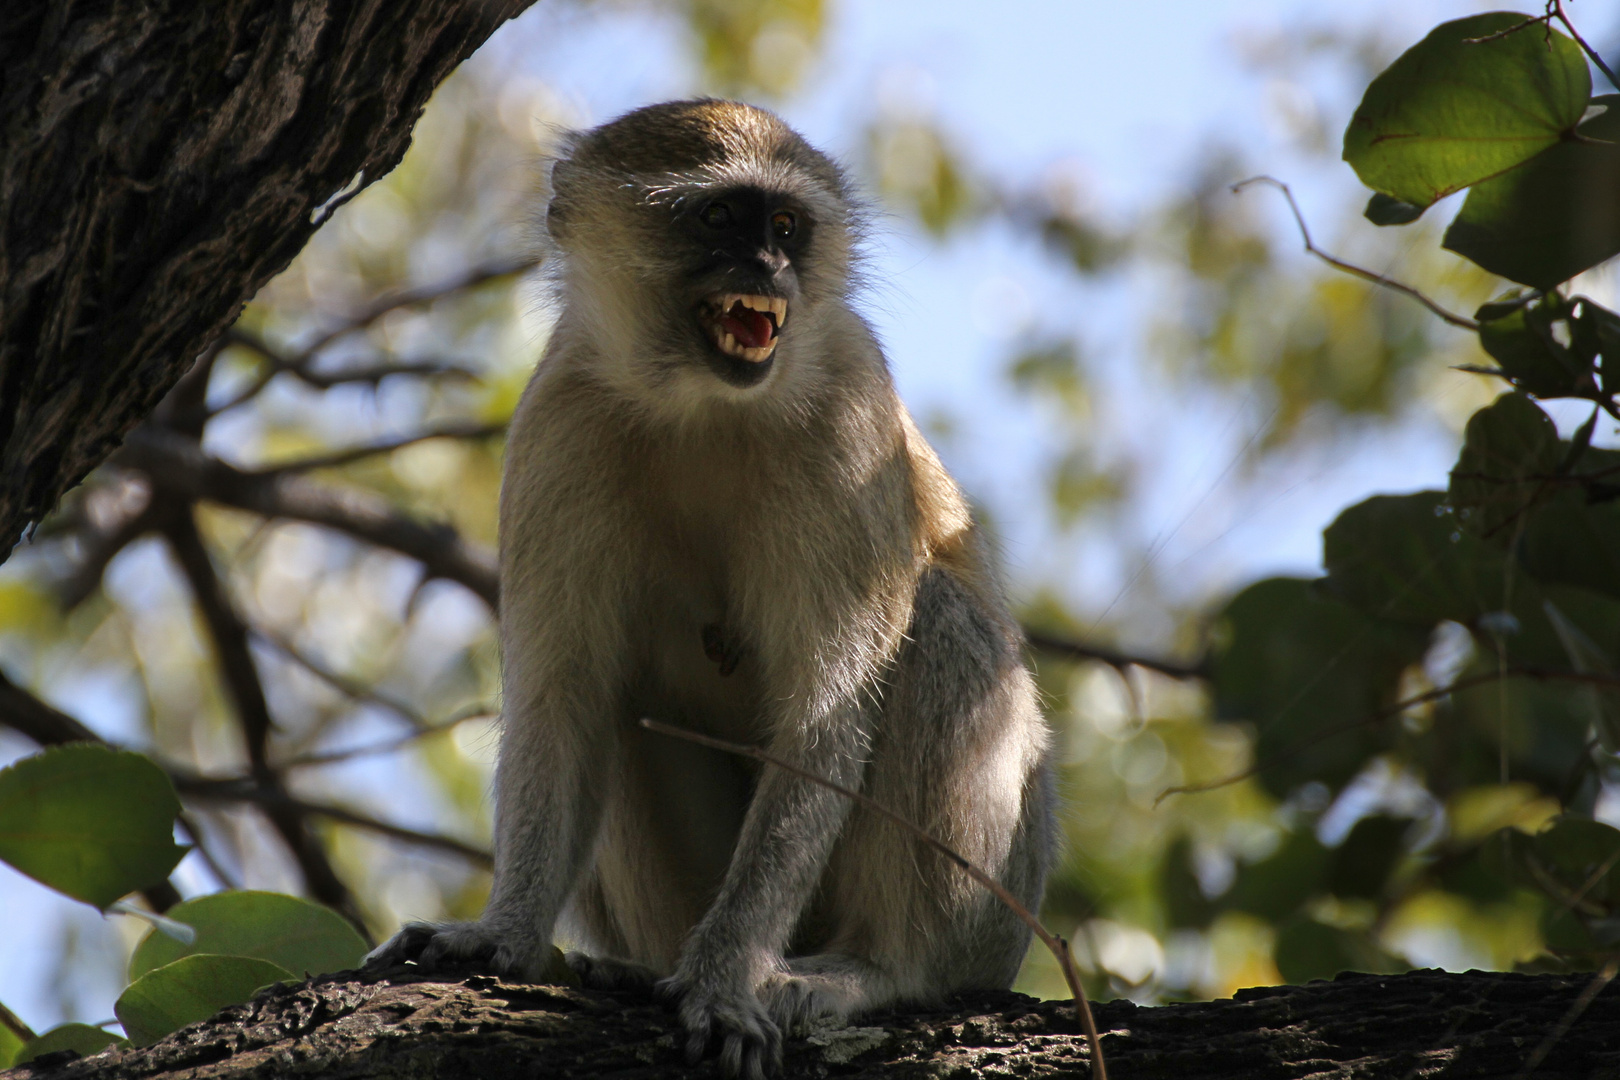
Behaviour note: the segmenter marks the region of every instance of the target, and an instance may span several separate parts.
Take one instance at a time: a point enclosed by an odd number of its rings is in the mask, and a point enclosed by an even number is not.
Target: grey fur
[[[1047,738],[1014,624],[961,495],[898,401],[879,345],[848,302],[860,217],[839,169],[771,114],[735,103],[702,101],[650,106],[579,137],[555,168],[549,223],[558,252],[560,319],[511,427],[501,514],[505,729],[497,773],[496,872],[490,905],[478,923],[408,928],[374,954],[373,964],[483,957],[514,978],[544,973],[554,930],[585,950],[569,960],[593,986],[656,985],[677,1007],[695,1055],[717,1037],[726,1073],[756,1077],[778,1064],[784,1028],[966,988],[1009,985],[1030,938],[1020,922],[945,860],[897,827],[800,778],[646,732],[635,724],[644,715],[768,749],[904,814],[995,875],[1030,907],[1037,907],[1055,841]],[[770,365],[731,378],[698,328],[693,306],[704,291],[750,286],[789,302]],[[716,191],[795,207],[803,225],[798,247],[719,263],[683,221]]]

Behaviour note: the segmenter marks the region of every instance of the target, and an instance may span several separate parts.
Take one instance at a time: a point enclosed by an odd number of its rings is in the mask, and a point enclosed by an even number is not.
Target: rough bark
[[[406,150],[412,127],[434,87],[500,24],[532,0],[8,0],[0,5],[0,561],[19,534],[110,453],[233,319],[245,302],[301,249],[334,195],[387,174]]]
[[[343,974],[274,989],[145,1049],[111,1050],[87,1059],[46,1058],[3,1075],[14,1080],[133,1080],[139,1078],[427,1077],[484,1080],[607,1077],[717,1077],[713,1060],[688,1068],[671,1014],[645,998],[507,983],[481,976],[441,983],[397,972],[387,976]],[[1392,976],[1342,975],[1336,981],[1241,991],[1234,999],[1146,1008],[1119,1000],[1096,1008],[1109,1070],[1114,1080],[1296,1080],[1300,1078],[1512,1078],[1532,1063],[1537,1080],[1584,1080],[1620,1076],[1620,984],[1601,985],[1591,976],[1428,972]],[[1040,1002],[1013,993],[980,993],[939,1006],[877,1015],[789,1039],[784,1077],[795,1078],[1073,1077],[1090,1075],[1084,1037],[1068,1003]]]

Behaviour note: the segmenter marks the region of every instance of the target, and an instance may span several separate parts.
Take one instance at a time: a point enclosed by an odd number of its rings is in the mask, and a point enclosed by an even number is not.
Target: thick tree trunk
[[[1620,988],[1586,976],[1418,972],[1395,976],[1345,975],[1331,982],[1243,991],[1231,1000],[1142,1008],[1123,1001],[1096,1008],[1112,1080],[1293,1080],[1297,1078],[1508,1078],[1529,1073],[1540,1080],[1595,1080],[1620,1076]],[[145,1049],[111,1050],[87,1059],[46,1058],[3,1075],[14,1080],[131,1080],[149,1077],[425,1077],[482,1080],[607,1077],[715,1077],[713,1060],[688,1068],[671,1014],[644,998],[504,983],[481,975],[454,982],[435,982],[397,973],[391,977],[339,975],[274,989]],[[788,1040],[785,1078],[1082,1077],[1090,1074],[1085,1039],[1069,1005],[1007,993],[980,993],[931,1008],[876,1015]]]
[[[120,443],[268,279],[287,265],[315,229],[319,210],[335,196],[383,176],[400,160],[422,107],[437,84],[500,24],[532,0],[5,0],[0,3],[0,561],[27,523],[37,520]]]

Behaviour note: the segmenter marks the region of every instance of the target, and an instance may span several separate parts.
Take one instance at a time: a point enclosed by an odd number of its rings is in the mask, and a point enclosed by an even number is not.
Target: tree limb
[[[331,528],[423,562],[430,576],[458,582],[476,593],[494,610],[498,601],[498,577],[494,553],[462,539],[453,528],[427,525],[398,511],[379,497],[360,491],[322,486],[296,475],[255,476],[208,455],[190,439],[149,425],[131,434],[118,458],[120,464],[143,471],[155,485],[192,499],[201,499],[275,518],[303,521]]]

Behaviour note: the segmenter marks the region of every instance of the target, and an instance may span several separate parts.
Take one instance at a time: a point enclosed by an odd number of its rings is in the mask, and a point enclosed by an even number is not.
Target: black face
[[[814,225],[804,207],[794,200],[749,186],[718,192],[683,208],[679,225],[692,241],[693,326],[707,345],[705,353],[715,374],[731,385],[743,387],[759,384],[770,370],[778,339],[800,294],[796,269],[808,252]]]

